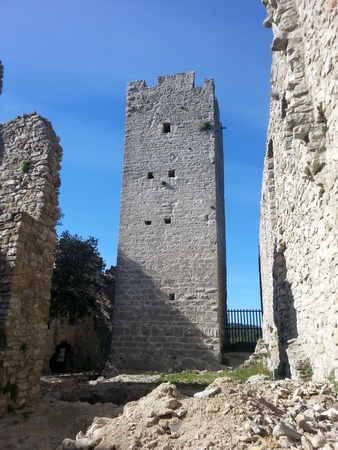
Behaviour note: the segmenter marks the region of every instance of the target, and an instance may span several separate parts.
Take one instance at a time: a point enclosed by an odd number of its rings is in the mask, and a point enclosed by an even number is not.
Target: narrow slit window
[[[171,124],[168,122],[166,122],[162,124],[162,132],[165,133],[169,133],[171,130]]]
[[[166,217],[165,219],[164,217],[164,221],[166,224],[170,224],[171,222],[171,218],[170,217]]]
[[[169,293],[169,300],[175,300],[175,293]]]
[[[151,225],[151,221],[150,220],[146,220],[144,221],[145,225]]]
[[[168,171],[168,177],[171,178],[175,177],[175,171],[176,170],[172,169]]]
[[[268,151],[267,154],[268,158],[273,158],[273,142],[271,138],[269,141],[268,147]]]
[[[154,176],[153,172],[148,172],[147,178],[149,179],[153,179],[154,177]]]
[[[288,104],[287,103],[285,95],[283,95],[281,106],[281,116],[283,120],[286,116]]]

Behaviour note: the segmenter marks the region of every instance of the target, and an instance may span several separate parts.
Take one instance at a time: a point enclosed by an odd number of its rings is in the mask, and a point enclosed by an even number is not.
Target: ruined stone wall
[[[78,320],[74,325],[56,318],[52,321],[46,335],[46,350],[43,368],[43,373],[54,371],[50,364],[51,357],[56,357],[55,352],[57,348],[61,343],[65,342],[71,347],[67,359],[67,365],[59,372],[72,372],[77,373],[90,370],[99,370],[101,363],[101,344],[96,331],[93,317],[88,317]]]
[[[118,250],[111,363],[117,368],[141,370],[159,370],[215,367],[220,360],[226,305],[225,268],[225,242],[222,133],[213,80],[209,78],[202,87],[194,87],[194,72],[159,78],[157,86],[148,88],[143,80],[128,83],[123,174]]]
[[[105,273],[100,276],[100,288],[96,296],[95,308],[92,312],[91,316],[76,320],[75,324],[70,324],[67,318],[63,320],[58,319],[54,319],[49,326],[46,335],[46,349],[43,370],[46,373],[51,371],[50,361],[52,357],[57,357],[56,350],[61,343],[65,342],[71,347],[67,356],[67,363],[63,367],[59,367],[59,372],[82,372],[88,370],[102,371],[110,353],[112,329],[114,292],[115,282],[115,267],[111,266]]]
[[[58,188],[60,184],[59,173],[62,150],[58,143],[59,139],[55,134],[49,122],[35,113],[31,113],[0,125],[0,319],[0,413],[31,403],[36,398],[45,349],[45,336],[49,311],[50,292],[55,240],[55,224],[58,217]]]
[[[263,312],[263,335],[270,348],[270,366],[276,371],[276,375],[300,378],[312,373],[316,379],[325,379],[332,371],[338,379],[338,213],[338,82],[338,8],[336,0],[269,0],[267,7],[268,17],[264,24],[273,30],[270,117],[263,177],[261,205],[260,244],[260,260]]]

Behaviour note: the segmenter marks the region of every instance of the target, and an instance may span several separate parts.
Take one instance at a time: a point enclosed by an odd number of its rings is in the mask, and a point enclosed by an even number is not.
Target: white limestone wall
[[[260,237],[260,256],[263,314],[263,334],[270,347],[270,365],[278,376],[292,375],[296,379],[312,372],[315,379],[324,379],[333,371],[338,378],[338,216],[338,107],[338,13],[337,2],[324,0],[270,0],[267,9],[268,18],[264,24],[273,30],[271,84],[271,107],[262,188]]]

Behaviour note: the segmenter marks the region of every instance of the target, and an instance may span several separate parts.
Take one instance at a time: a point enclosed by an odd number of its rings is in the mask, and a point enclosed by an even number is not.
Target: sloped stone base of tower
[[[189,294],[184,295],[183,291],[176,291],[176,300],[170,300],[167,295],[150,275],[146,275],[136,263],[125,258],[121,259],[121,254],[116,279],[115,307],[112,346],[110,364],[115,368],[134,371],[163,370],[203,369],[220,368],[221,359],[220,336],[220,328],[218,318],[218,294],[217,289],[209,289],[203,286],[197,287],[195,295],[192,294],[192,287],[189,285]],[[132,272],[134,281],[131,286],[128,281]],[[123,300],[128,297],[128,301]]]

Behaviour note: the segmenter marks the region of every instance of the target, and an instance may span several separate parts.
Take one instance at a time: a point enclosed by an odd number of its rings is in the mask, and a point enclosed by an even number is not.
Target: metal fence
[[[262,314],[261,310],[227,310],[227,318],[224,350],[228,351],[235,350],[253,350],[259,338],[262,338]]]

